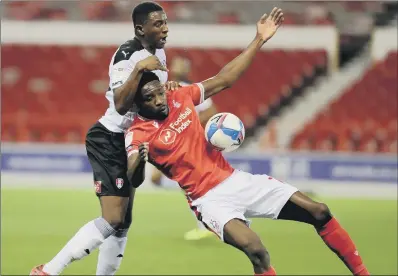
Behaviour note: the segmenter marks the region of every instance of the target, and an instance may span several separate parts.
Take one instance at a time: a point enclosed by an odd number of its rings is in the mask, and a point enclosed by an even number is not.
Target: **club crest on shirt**
[[[181,103],[177,102],[174,100],[173,101],[173,106],[176,108],[180,108],[181,107]]]
[[[174,143],[175,139],[176,139],[176,135],[177,135],[175,131],[170,129],[165,129],[160,132],[159,138],[162,142],[163,143],[167,145]]]

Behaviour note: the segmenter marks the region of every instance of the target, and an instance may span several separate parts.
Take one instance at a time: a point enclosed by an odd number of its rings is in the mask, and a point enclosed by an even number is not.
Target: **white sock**
[[[120,230],[114,234],[106,239],[99,248],[99,253],[97,267],[96,275],[115,275],[116,271],[120,268],[121,263],[124,256],[125,247],[126,249],[127,238],[125,234],[120,235]],[[126,235],[128,230],[125,230]]]
[[[197,222],[197,228],[200,230],[207,230],[206,228],[201,221],[198,220],[196,215],[194,211],[191,210],[191,212],[195,218],[195,219]]]
[[[98,218],[94,220],[89,222],[81,228],[79,230],[69,241],[64,247],[51,261],[44,265],[43,271],[51,275],[59,275],[72,261],[79,260],[90,254],[90,253],[101,245],[104,241],[107,238],[116,231],[111,227],[107,221],[102,218]]]

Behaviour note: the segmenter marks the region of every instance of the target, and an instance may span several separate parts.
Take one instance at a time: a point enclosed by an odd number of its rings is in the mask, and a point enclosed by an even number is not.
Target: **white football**
[[[244,126],[242,122],[238,117],[233,114],[229,113],[218,113],[210,118],[207,123],[205,127],[205,137],[207,141],[219,151],[230,152],[235,150],[240,147],[244,140],[245,136],[245,130]]]

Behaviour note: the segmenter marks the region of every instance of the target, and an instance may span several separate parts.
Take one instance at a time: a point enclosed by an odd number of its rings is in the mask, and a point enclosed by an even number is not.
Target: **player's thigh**
[[[260,217],[276,219],[282,209],[288,201],[298,190],[297,188],[289,184],[282,182],[267,175],[252,175],[250,182],[250,188],[252,195],[247,210],[245,214],[248,217]]]
[[[254,254],[258,252],[264,252],[265,248],[262,243],[260,237],[251,229],[249,227],[246,222],[238,219],[233,219],[228,222],[224,227],[224,242],[244,252],[249,255]]]
[[[88,132],[86,138],[86,149],[88,158],[93,170],[95,191],[98,197],[106,196],[129,197],[131,193],[132,188],[127,177],[127,157],[124,144],[124,137],[123,133],[112,133],[99,123],[96,123]]]
[[[102,217],[113,226],[118,227],[125,223],[126,217],[127,212],[128,214],[129,206],[129,201],[130,203],[129,197],[111,196],[101,196],[99,200],[100,200],[101,209]]]
[[[196,207],[196,213],[199,219],[206,227],[217,235],[220,239],[224,241],[224,228],[227,223],[232,220],[237,219],[241,221],[245,221],[249,226],[250,222],[244,217],[244,211],[239,209],[228,201],[223,201],[220,200],[216,201],[206,201]]]
[[[133,208],[135,193],[136,189],[133,188],[129,197],[109,196],[101,196],[100,199],[102,213],[102,217],[112,224],[112,223],[121,229],[128,229],[132,223],[133,215]]]

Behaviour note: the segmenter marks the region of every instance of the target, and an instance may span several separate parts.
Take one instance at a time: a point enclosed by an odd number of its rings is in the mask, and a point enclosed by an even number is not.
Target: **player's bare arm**
[[[133,153],[128,159],[128,163],[127,176],[130,182],[134,188],[136,188],[140,186],[143,182],[145,178],[145,165],[148,160],[149,143],[143,143],[141,144],[140,144],[138,148],[138,152]]]
[[[206,99],[233,85],[247,69],[252,62],[256,54],[261,48],[276,32],[283,22],[284,19],[282,10],[278,8],[274,8],[268,17],[265,13],[257,23],[257,33],[254,39],[244,51],[237,57],[229,63],[215,76],[203,82],[202,82],[205,92],[204,98]]]
[[[163,65],[161,63],[157,57],[153,55],[137,63],[134,69],[125,83],[121,86],[115,89],[114,90],[114,99],[116,111],[121,115],[125,115],[129,109],[133,106],[133,103],[138,85],[140,81],[143,71],[151,71],[158,70],[167,71],[167,68]]]

